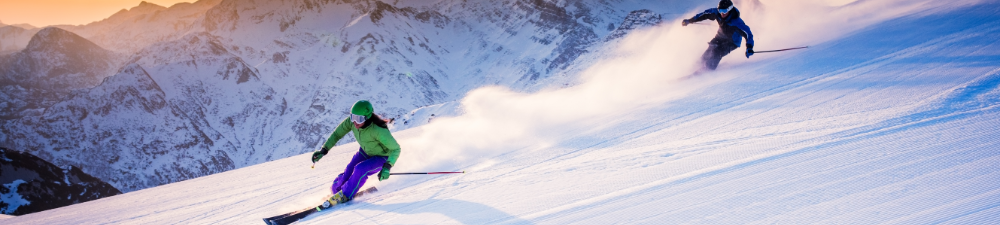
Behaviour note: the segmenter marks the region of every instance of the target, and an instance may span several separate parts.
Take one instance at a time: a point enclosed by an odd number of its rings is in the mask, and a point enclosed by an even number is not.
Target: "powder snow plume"
[[[758,54],[749,59],[743,56],[744,48],[737,49],[724,59],[718,71],[703,73],[692,78],[681,79],[695,72],[702,53],[718,28],[713,21],[701,21],[709,25],[681,26],[681,20],[715,6],[714,2],[671,20],[667,20],[654,27],[634,32],[624,38],[611,55],[595,63],[579,74],[580,84],[565,88],[544,90],[531,93],[518,93],[502,87],[485,87],[471,91],[461,101],[462,115],[435,119],[432,123],[398,134],[406,161],[397,165],[398,171],[447,170],[459,170],[504,153],[526,148],[538,149],[555,148],[571,136],[603,131],[592,124],[615,123],[643,118],[631,118],[631,114],[684,97],[692,92],[750,71],[754,61],[776,59],[781,54]],[[887,20],[918,13],[938,13],[982,2],[976,0],[950,1],[918,0],[825,0],[812,1],[790,0],[736,0],[734,5],[741,10],[742,17],[753,31],[757,50],[762,50],[821,44]]]

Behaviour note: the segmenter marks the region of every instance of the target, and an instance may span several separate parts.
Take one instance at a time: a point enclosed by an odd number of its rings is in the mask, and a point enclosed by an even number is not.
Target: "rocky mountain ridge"
[[[37,32],[28,44],[26,48],[16,53],[5,55],[0,55],[0,87],[3,91],[1,98],[5,100],[0,106],[0,118],[13,119],[37,112],[67,97],[72,92],[96,86],[103,78],[112,74],[117,70],[124,59],[122,55],[106,50],[87,40],[73,33],[54,27],[48,27]]]
[[[0,148],[0,175],[0,213],[10,215],[21,215],[88,201],[120,194],[121,192],[110,185],[98,179],[83,172],[78,168],[72,166],[61,168],[46,161],[27,153]]]
[[[200,22],[206,11],[223,0],[199,0],[192,3],[178,3],[169,7],[161,6],[143,1],[137,6],[127,9],[123,9],[103,20],[93,22],[83,25],[56,25],[52,26],[78,34],[106,49],[128,55],[132,54],[154,43],[174,40],[190,33],[200,31]],[[0,54],[19,51],[26,47],[28,41],[36,33],[42,29],[25,24],[9,25],[0,25]]]

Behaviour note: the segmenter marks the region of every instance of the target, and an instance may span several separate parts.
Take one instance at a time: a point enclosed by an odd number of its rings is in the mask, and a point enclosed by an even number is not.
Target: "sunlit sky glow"
[[[0,0],[0,23],[7,24],[21,24],[26,23],[38,27],[42,27],[52,25],[80,25],[98,21],[106,18],[123,9],[130,9],[139,5],[144,0]],[[194,2],[197,0],[145,0],[146,2],[166,7],[182,2]]]

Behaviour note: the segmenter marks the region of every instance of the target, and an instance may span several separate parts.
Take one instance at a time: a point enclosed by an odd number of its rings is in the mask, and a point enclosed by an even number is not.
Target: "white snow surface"
[[[26,183],[24,180],[18,179],[8,184],[2,184],[4,189],[6,193],[0,193],[0,203],[6,204],[2,207],[0,207],[0,213],[7,214],[12,213],[16,210],[21,206],[30,204],[30,202],[22,198],[22,197],[17,191],[20,185]]]
[[[404,149],[393,171],[467,171],[460,175],[428,175],[394,176],[385,181],[368,180],[381,190],[333,210],[310,215],[297,224],[872,224],[994,224],[1000,222],[1000,69],[999,4],[985,1],[823,1],[815,5],[789,0],[772,0],[763,8],[744,0],[743,16],[754,30],[757,51],[810,44],[809,49],[782,53],[762,53],[746,60],[739,49],[725,59],[719,70],[688,77],[707,37],[714,35],[715,26],[680,26],[678,18],[625,37],[614,55],[578,60],[578,85],[522,93],[499,87],[475,88],[457,103],[431,107],[436,112],[454,112],[441,108],[453,104],[462,114],[435,118],[425,125],[393,133]],[[263,224],[263,218],[315,205],[328,193],[329,184],[359,147],[354,143],[337,146],[313,170],[306,154],[42,212],[4,219],[4,224]]]

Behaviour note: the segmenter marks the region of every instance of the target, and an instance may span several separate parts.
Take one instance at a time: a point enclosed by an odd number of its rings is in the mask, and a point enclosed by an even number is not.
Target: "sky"
[[[0,0],[0,21],[4,24],[22,24],[26,23],[36,27],[42,27],[52,25],[81,25],[102,20],[123,9],[129,9],[139,5],[143,0]],[[145,0],[147,2],[166,7],[182,2],[194,2],[197,0]]]

